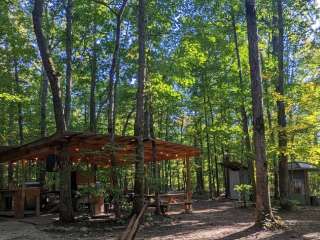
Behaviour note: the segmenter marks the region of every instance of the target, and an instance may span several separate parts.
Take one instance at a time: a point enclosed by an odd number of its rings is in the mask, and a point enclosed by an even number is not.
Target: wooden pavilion
[[[74,164],[83,162],[92,164],[98,167],[111,167],[111,146],[107,135],[91,133],[75,132],[68,132],[62,135],[60,134],[55,134],[24,145],[12,147],[0,147],[0,164],[15,164],[18,162],[25,164],[30,162],[35,163],[42,161],[46,161],[53,156],[59,156],[62,151],[66,152],[70,161]],[[192,190],[191,183],[190,157],[198,156],[200,153],[199,149],[189,146],[156,139],[144,139],[144,157],[145,163],[167,160],[184,160],[186,168],[186,202],[191,202],[191,194]],[[136,151],[137,141],[134,136],[116,136],[113,150],[116,158],[117,166],[134,164],[136,160]],[[13,192],[13,201],[14,215],[17,217],[23,217],[24,213],[24,202],[27,192],[25,186],[14,189],[8,185],[8,189],[0,190],[7,194],[9,190]],[[30,195],[36,199],[36,214],[40,215],[40,188],[35,188],[30,190]],[[0,197],[0,208],[1,206],[1,195]]]
[[[90,133],[80,133],[70,132],[63,135],[56,134],[27,144],[15,147],[8,147],[0,148],[0,163],[13,162],[23,160],[27,160],[38,161],[45,160],[48,155],[53,154],[58,154],[61,150],[62,146],[67,146],[71,161],[76,162],[85,160],[103,166],[110,166],[110,144],[108,136],[106,135]],[[156,139],[144,139],[144,158],[146,163],[152,161],[152,142],[155,141],[157,152],[156,157],[156,161],[179,159],[183,159],[196,156],[200,154],[199,149],[189,146]],[[115,145],[116,158],[119,165],[134,163],[135,159],[136,144],[137,144],[136,138],[132,136],[115,136]]]

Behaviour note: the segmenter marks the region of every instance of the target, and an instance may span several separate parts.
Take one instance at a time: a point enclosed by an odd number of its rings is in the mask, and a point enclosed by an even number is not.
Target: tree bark
[[[157,148],[155,140],[154,142],[155,136],[154,126],[153,113],[152,105],[152,101],[150,98],[150,134],[152,141],[152,160],[153,172],[155,187],[155,200],[156,208],[155,213],[156,215],[160,215],[161,214],[160,203],[160,195],[159,197],[160,191],[160,172],[159,165],[157,161]]]
[[[116,84],[115,80],[116,66],[119,62],[118,60],[119,56],[120,47],[121,31],[122,15],[126,5],[127,0],[123,0],[120,10],[116,14],[116,19],[115,40],[115,44],[109,76],[108,93],[108,105],[107,109],[108,113],[107,115],[108,123],[108,135],[110,143],[111,151],[111,178],[112,188],[118,191],[119,188],[118,183],[118,177],[119,179],[118,173],[115,152],[115,130],[116,116],[115,99],[116,93],[115,95]],[[114,203],[114,208],[116,217],[120,217],[120,211],[118,199],[118,195],[113,197]]]
[[[217,152],[216,143],[216,138],[214,137],[213,147],[214,149],[214,157],[215,169],[216,185],[216,194],[219,198],[220,194],[220,182],[219,177],[218,160]]]
[[[271,207],[268,185],[268,171],[266,158],[265,133],[263,111],[262,96],[261,75],[259,59],[258,41],[255,0],[246,0],[245,2],[247,26],[247,30],[249,47],[249,58],[251,82],[252,105],[253,109],[253,123],[254,137],[253,135],[256,163],[256,223],[261,225],[268,219],[274,222],[274,219]]]
[[[213,199],[216,194],[215,188],[214,185],[215,184],[213,180],[213,172],[211,150],[211,148],[209,134],[208,118],[206,102],[206,94],[204,93],[204,101],[203,103],[204,107],[205,129],[206,141],[207,147],[206,145],[207,151],[208,166],[209,176],[209,187],[210,199]]]
[[[44,70],[43,70],[42,74],[42,78],[40,94],[40,134],[42,138],[46,137],[47,135],[47,125],[46,121],[47,115],[47,107],[48,87],[48,79]],[[45,165],[44,161],[40,161],[38,164],[39,170],[39,181],[42,187],[45,183],[45,178],[46,172]]]
[[[40,133],[41,137],[45,137],[47,134],[47,125],[46,121],[47,113],[47,106],[48,88],[48,79],[44,70],[43,69],[41,86],[40,95]]]
[[[146,73],[145,43],[145,22],[146,16],[145,10],[146,0],[139,0],[138,21],[138,36],[139,54],[138,65],[139,63],[138,76],[138,83],[136,112],[135,135],[137,139],[137,143],[136,154],[137,154],[135,168],[135,183],[134,188],[135,194],[134,205],[133,209],[135,213],[139,213],[142,209],[144,204],[144,145],[143,141],[144,113],[144,85]]]
[[[56,71],[48,49],[47,42],[43,34],[42,29],[42,18],[44,2],[43,0],[34,0],[34,8],[32,13],[33,19],[34,30],[36,37],[44,69],[45,69],[51,88],[54,111],[57,132],[60,134],[64,134],[66,130],[66,126],[62,102],[60,94],[60,90],[59,83],[58,74]],[[70,222],[74,220],[73,208],[72,208],[71,185],[71,177],[70,173],[71,165],[67,150],[65,146],[63,146],[59,157],[61,158],[60,171],[60,220],[63,222]]]
[[[279,181],[280,203],[283,208],[288,208],[288,191],[289,185],[288,178],[289,180],[288,171],[287,143],[286,122],[285,103],[283,99],[284,95],[284,65],[283,61],[284,47],[284,32],[283,13],[282,0],[277,0],[278,25],[278,31],[279,35],[278,42],[278,49],[277,53],[278,57],[278,80],[276,88],[276,92],[278,93],[279,97],[277,100],[278,124],[278,134],[279,156]]]
[[[241,93],[241,102],[240,109],[242,125],[242,129],[244,137],[245,148],[246,150],[245,154],[248,166],[249,172],[249,181],[253,188],[253,189],[255,193],[255,186],[254,169],[254,165],[252,156],[251,141],[250,143],[249,126],[247,112],[246,113],[245,104],[244,87],[242,69],[238,43],[238,38],[237,34],[235,17],[233,8],[231,8],[232,25],[234,38],[235,47],[235,51],[237,59],[238,70],[239,80],[239,86]]]
[[[52,96],[54,111],[57,132],[64,133],[66,129],[66,126],[60,93],[59,80],[59,75],[55,68],[49,52],[47,42],[43,34],[42,29],[42,17],[44,2],[44,0],[34,0],[34,8],[32,13],[33,19],[34,30],[36,37],[43,65],[47,75],[50,85],[52,93]]]
[[[21,146],[24,142],[24,138],[23,119],[22,102],[20,100],[17,104],[18,114],[18,118],[19,136],[19,143]],[[14,59],[13,63],[14,65],[14,75],[16,92],[17,94],[21,94],[22,93],[20,84],[18,67],[18,63],[17,59]]]
[[[204,187],[203,170],[203,166],[202,161],[200,156],[196,156],[198,157],[195,157],[196,169],[196,180],[197,178],[196,185],[196,192],[201,195],[204,193]],[[199,147],[199,141],[198,136],[201,134],[196,134],[194,138],[194,145],[195,147]]]
[[[65,120],[67,129],[69,129],[71,124],[71,105],[72,77],[72,12],[73,4],[72,0],[66,0],[66,9],[65,7],[66,13],[66,37],[65,41],[66,45],[66,79],[65,100]]]
[[[269,97],[269,87],[268,81],[265,81],[264,87],[265,95],[265,101],[267,117],[268,127],[270,131],[270,142],[272,146],[276,143],[273,125],[272,122],[272,115]],[[279,187],[278,162],[276,153],[271,153],[272,162],[273,166],[274,180],[273,178],[274,192],[274,197],[275,199],[279,199]],[[262,72],[264,72],[264,63],[263,58],[261,53],[261,64]]]
[[[217,149],[216,136],[214,136],[214,141],[213,145],[214,151],[214,159],[215,169],[216,187],[216,192],[217,196],[220,196],[220,184],[219,175],[218,158],[218,153]],[[211,118],[211,125],[213,125],[214,118],[214,114],[211,102],[209,97],[207,97],[207,101],[209,105]]]
[[[8,124],[9,122],[8,131],[8,145],[10,146],[14,145],[14,139],[13,135],[14,127],[14,119],[13,108],[12,104],[10,104],[9,109],[9,113]],[[11,189],[13,182],[13,172],[14,168],[13,163],[14,162],[10,161],[8,163],[8,188]]]
[[[129,122],[130,119],[132,115],[135,111],[135,107],[133,107],[130,111],[126,118],[126,120],[122,130],[122,136],[125,136],[126,134]]]
[[[60,159],[60,192],[60,203],[59,207],[60,213],[60,221],[64,223],[74,222],[74,216],[72,200],[71,187],[71,167],[72,167],[67,145],[63,145],[61,150]]]
[[[92,132],[96,132],[97,128],[96,117],[96,103],[95,96],[96,88],[97,68],[97,55],[96,50],[97,52],[96,45],[96,40],[94,37],[93,44],[91,60],[91,75],[90,90],[89,117],[89,130]],[[94,26],[94,30],[93,33],[95,36],[96,32],[96,26]]]

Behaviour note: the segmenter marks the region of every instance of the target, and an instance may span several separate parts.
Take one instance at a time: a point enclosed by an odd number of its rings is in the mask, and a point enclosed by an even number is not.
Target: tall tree
[[[208,167],[209,175],[208,173],[209,181],[209,186],[210,198],[213,199],[216,194],[215,184],[214,181],[213,174],[212,159],[211,148],[209,132],[209,127],[207,110],[206,95],[206,90],[205,92],[206,87],[205,85],[204,90],[204,94],[203,98],[204,98],[203,104],[204,108],[205,129],[206,141],[207,155],[208,163]]]
[[[241,62],[240,54],[239,50],[238,37],[236,26],[236,22],[233,7],[231,7],[231,14],[233,33],[234,38],[235,50],[237,61],[239,80],[239,86],[241,93],[241,99],[240,108],[242,125],[242,129],[244,137],[245,149],[245,153],[247,160],[248,167],[250,175],[249,181],[255,191],[254,165],[253,162],[251,144],[249,130],[249,124],[247,112],[245,106],[244,86],[243,80],[243,76]]]
[[[46,121],[47,115],[47,106],[48,88],[48,79],[44,70],[42,70],[42,77],[40,93],[40,133],[41,137],[45,137],[47,134],[47,125]]]
[[[56,124],[56,128],[58,133],[64,133],[66,130],[66,123],[65,123],[63,107],[61,98],[60,93],[59,79],[59,75],[54,66],[53,61],[50,55],[48,48],[47,42],[44,35],[42,31],[42,17],[44,2],[44,0],[34,0],[34,8],[32,13],[33,17],[33,21],[34,29],[43,65],[50,83],[51,90]]]
[[[277,0],[277,8],[278,22],[277,21],[278,28],[278,45],[277,49],[278,63],[278,79],[276,87],[276,91],[278,95],[277,102],[278,126],[279,161],[279,185],[280,199],[280,203],[283,208],[287,208],[289,203],[288,198],[289,179],[288,168],[287,147],[286,118],[284,96],[284,34],[284,30],[283,11],[282,0]]]
[[[34,7],[32,13],[34,30],[36,37],[43,65],[50,83],[51,90],[52,94],[53,105],[54,109],[57,133],[60,134],[64,134],[66,130],[66,126],[62,102],[60,94],[58,72],[56,71],[48,49],[47,41],[43,33],[42,28],[42,19],[44,4],[44,0],[34,0]],[[71,190],[71,164],[70,159],[68,153],[68,146],[62,145],[60,150],[61,154],[59,156],[60,158],[60,221],[65,222],[70,222],[74,220],[74,216],[72,203]]]
[[[135,135],[137,140],[136,157],[135,171],[134,188],[135,195],[134,204],[134,212],[138,213],[142,210],[144,201],[144,145],[143,141],[144,115],[144,85],[146,74],[146,68],[145,45],[145,28],[146,10],[145,6],[147,2],[144,0],[139,0],[138,11],[138,42],[139,48],[138,71],[138,85],[136,107],[135,131]]]
[[[20,101],[18,101],[17,105],[18,113],[18,117],[19,135],[19,144],[21,144],[21,146],[24,142],[24,131],[23,124],[24,126],[23,119],[23,115],[22,102]],[[18,64],[18,60],[15,58],[13,62],[14,64],[14,77],[15,81],[16,91],[17,94],[21,94],[21,88],[19,76]]]
[[[47,135],[47,107],[48,87],[48,79],[44,70],[42,68],[42,78],[40,90],[40,125],[39,123],[40,129],[40,134],[42,138],[46,137]],[[45,176],[46,174],[45,163],[42,161],[38,163],[39,170],[39,174],[38,179],[42,187],[45,183]]]
[[[66,37],[65,41],[66,49],[66,79],[65,100],[65,113],[64,111],[65,116],[65,120],[67,129],[71,128],[70,127],[71,121],[71,103],[72,81],[72,15],[73,1],[71,0],[67,0],[65,1],[66,21]]]
[[[96,99],[95,95],[96,95],[97,75],[97,45],[95,37],[93,40],[92,53],[90,60],[91,70],[90,92],[89,107],[89,130],[92,132],[96,132],[97,128],[96,111]],[[93,35],[97,34],[96,33],[96,25],[94,25],[93,28]]]
[[[271,208],[268,184],[268,172],[266,157],[265,134],[264,119],[263,114],[262,93],[261,76],[259,56],[256,11],[256,5],[255,0],[246,0],[245,3],[247,26],[247,31],[249,47],[249,59],[251,83],[252,104],[253,112],[253,130],[254,132],[253,137],[256,165],[256,224],[263,224],[268,219],[274,220],[273,213]]]
[[[264,89],[265,103],[268,126],[268,127],[271,132],[270,133],[270,143],[273,147],[274,146],[276,141],[274,131],[272,119],[272,112],[270,100],[269,85],[268,81],[265,81],[265,84],[263,85]],[[273,168],[273,184],[274,198],[278,200],[279,198],[279,189],[278,164],[277,154],[275,153],[271,153],[272,162]],[[265,62],[263,58],[262,54],[260,54],[261,60],[261,69],[263,73],[265,70]]]
[[[107,119],[108,121],[108,134],[110,143],[111,151],[111,163],[112,167],[111,174],[111,179],[112,185],[114,189],[119,189],[118,182],[119,177],[117,173],[118,172],[117,167],[115,151],[115,135],[116,113],[116,92],[115,94],[116,86],[115,75],[117,67],[119,63],[120,42],[121,38],[121,32],[122,16],[126,6],[128,0],[123,0],[121,5],[118,10],[111,10],[116,16],[115,41],[114,51],[113,53],[111,67],[109,72],[108,95]],[[118,200],[118,196],[114,196],[114,203],[115,213],[118,218],[120,216],[120,212]]]

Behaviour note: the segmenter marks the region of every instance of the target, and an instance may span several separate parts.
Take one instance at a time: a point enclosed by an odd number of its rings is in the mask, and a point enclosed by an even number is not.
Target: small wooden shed
[[[239,162],[233,161],[228,161],[221,164],[224,168],[225,192],[226,197],[230,199],[237,200],[240,198],[239,193],[234,190],[235,186],[241,184],[249,184],[249,175],[248,168]]]
[[[320,169],[316,166],[312,164],[304,162],[290,162],[289,164],[288,162],[289,180],[289,193],[290,199],[298,201],[301,204],[305,205],[309,205],[310,203],[310,198],[309,173],[312,171],[319,171]]]

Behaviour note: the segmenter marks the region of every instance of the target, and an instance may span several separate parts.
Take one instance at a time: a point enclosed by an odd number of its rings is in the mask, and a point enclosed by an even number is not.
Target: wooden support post
[[[14,213],[14,217],[18,219],[24,218],[24,207],[25,193],[24,188],[20,188],[16,190],[13,195],[13,203]]]
[[[310,197],[309,181],[308,171],[306,170],[304,170],[304,177],[305,193],[305,199],[306,205],[310,205],[311,204]]]
[[[74,214],[72,201],[71,186],[71,171],[72,165],[70,159],[70,155],[67,143],[63,143],[61,147],[59,155],[60,161],[59,165],[60,183],[60,194],[59,213],[60,221],[64,223],[69,223],[74,221]]]
[[[41,212],[40,211],[40,204],[41,206],[40,199],[40,188],[39,190],[39,194],[37,194],[36,199],[36,216],[40,216]]]
[[[22,160],[21,165],[21,172],[22,178],[21,187],[17,186],[16,190],[14,193],[14,205],[13,203],[14,209],[14,214],[15,218],[19,219],[24,218],[25,202],[25,179],[24,170],[25,165],[24,164],[24,160]]]
[[[185,208],[185,212],[187,213],[191,213],[192,211],[192,193],[191,172],[191,168],[190,161],[189,157],[186,157],[186,195]]]
[[[3,189],[4,187],[4,177],[3,179],[4,173],[4,164],[0,163],[0,189]]]
[[[13,169],[14,171],[13,163],[14,162],[10,161],[8,163],[8,189],[10,190],[14,188],[13,177]]]

